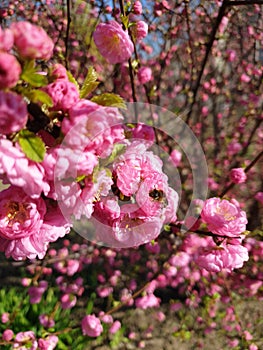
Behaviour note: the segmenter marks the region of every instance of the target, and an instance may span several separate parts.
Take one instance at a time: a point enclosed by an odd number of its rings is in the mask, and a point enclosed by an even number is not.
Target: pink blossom
[[[103,328],[101,324],[100,319],[98,318],[94,315],[87,315],[82,319],[81,324],[83,335],[86,335],[92,337],[97,337],[103,332]]]
[[[48,286],[48,282],[43,280],[39,282],[38,286],[32,286],[28,289],[28,293],[30,297],[30,303],[32,304],[36,304],[40,303],[40,302],[42,298],[43,293],[47,290]]]
[[[154,239],[159,235],[163,221],[157,217],[146,217],[144,212],[140,210],[136,204],[126,204],[121,207],[120,217],[115,220],[108,220],[107,225],[101,224],[99,220],[95,221],[96,229],[96,238],[97,240],[113,247],[132,247],[147,243]],[[98,213],[95,209],[93,216],[96,219]],[[106,216],[104,220],[107,220]]]
[[[136,299],[136,306],[137,308],[146,309],[155,307],[159,307],[160,303],[160,299],[156,297],[153,293],[150,293],[142,297]]]
[[[11,341],[14,335],[14,332],[10,329],[5,329],[2,335],[2,338],[3,340],[9,342],[7,341]]]
[[[46,212],[46,206],[44,200],[41,198],[32,199],[25,194],[22,189],[12,186],[0,193],[0,205],[2,216],[0,223],[0,250],[5,252],[6,256],[17,260],[21,260],[27,258],[32,259],[38,257],[43,259],[49,243],[54,241],[68,233],[70,228],[69,225],[61,214],[57,207],[50,207],[48,212]]]
[[[147,36],[148,32],[148,24],[144,21],[138,21],[132,26],[131,27],[131,31],[136,41],[139,42]]]
[[[258,346],[254,344],[250,344],[249,346],[249,350],[258,350]]]
[[[230,178],[233,183],[237,184],[244,183],[246,181],[247,177],[245,172],[243,168],[235,168],[230,171]]]
[[[246,230],[246,226],[247,222],[246,213],[240,209],[237,202],[233,201],[222,200],[214,197],[209,199],[205,201],[204,206],[202,210],[201,215],[202,220],[206,223],[209,230],[213,233],[217,235],[225,236],[230,237],[237,237]]]
[[[28,159],[17,144],[15,145],[10,141],[4,138],[0,138],[0,178],[2,178],[4,183],[10,183],[15,186],[21,187],[27,194],[33,198],[37,198],[41,195],[42,191],[46,194],[48,193],[50,188],[48,184],[44,179],[45,174],[43,166],[39,163],[34,162]]]
[[[100,298],[105,298],[109,296],[111,293],[112,295],[113,290],[113,289],[114,288],[110,287],[99,286],[96,290],[97,293]]]
[[[27,120],[27,106],[25,102],[22,97],[14,93],[10,92],[6,92],[0,91],[0,133],[5,134],[10,134],[18,131],[23,128],[26,124]]]
[[[7,51],[11,50],[12,47],[14,43],[14,38],[13,33],[10,29],[6,29],[4,31],[0,26],[0,50],[3,51]]]
[[[43,338],[38,339],[38,349],[41,350],[51,350],[55,349],[58,343],[59,339],[56,335],[52,335],[52,334],[50,335],[43,339]]]
[[[38,346],[37,341],[35,335],[33,331],[28,331],[24,332],[20,332],[16,334],[15,339],[13,346],[13,349],[21,349],[36,350]]]
[[[229,50],[225,53],[227,53],[227,57],[229,62],[231,62],[235,61],[236,57],[236,52],[233,50]]]
[[[47,34],[43,28],[32,24],[26,21],[22,21],[11,24],[11,29],[14,34],[14,39],[15,45],[19,53],[23,58],[36,59],[42,59],[46,60],[50,59],[53,53],[54,44],[50,37]]]
[[[241,82],[248,83],[251,79],[247,74],[243,73],[240,78]]]
[[[126,138],[131,139],[138,139],[142,142],[148,147],[149,147],[154,143],[155,139],[155,133],[153,127],[147,125],[142,123],[139,123],[135,125],[137,126],[130,128],[132,129],[125,130],[125,132]]]
[[[244,332],[244,336],[247,341],[254,339],[253,338],[253,337],[249,331],[245,330]]]
[[[128,34],[128,32],[123,30],[121,25],[115,21],[112,20],[107,23],[101,23],[97,26],[95,31],[93,35],[94,41],[98,49],[102,56],[106,58],[111,64],[121,63],[127,61],[131,56],[134,50],[133,44]]]
[[[182,153],[175,149],[171,152],[170,157],[171,158],[169,158],[171,162],[172,162],[175,167],[179,166],[180,163],[182,158]]]
[[[10,241],[28,237],[32,235],[37,231],[38,231],[43,223],[44,216],[46,212],[46,206],[44,200],[41,198],[33,199],[27,196],[24,191],[19,188],[11,186],[9,188],[0,192],[0,209],[1,213],[0,224],[0,237],[6,239]]]
[[[68,81],[68,77],[66,68],[61,64],[57,63],[52,66],[52,69],[51,73],[55,80],[60,79],[62,79]]]
[[[6,312],[4,312],[1,316],[1,322],[5,324],[5,323],[9,322],[9,318],[10,314]]]
[[[231,155],[237,154],[242,148],[242,145],[239,143],[235,141],[233,141],[229,143],[227,149],[228,154]]]
[[[50,316],[49,316],[46,314],[43,314],[39,315],[39,321],[42,326],[46,328],[52,328],[55,324],[55,323],[54,319]]]
[[[22,71],[21,67],[15,56],[12,55],[8,53],[0,51],[0,89],[12,88],[16,85],[19,79],[20,75]]]
[[[52,109],[55,110],[61,110],[66,111],[70,109],[79,99],[79,92],[75,84],[63,79],[59,79],[54,82],[44,87],[43,90],[48,94],[49,94],[52,99],[53,103],[53,105]]]
[[[260,202],[262,205],[263,203],[263,192],[259,192],[253,197]]]
[[[120,321],[117,320],[115,321],[114,322],[110,328],[109,331],[110,334],[114,334],[121,328],[121,324]]]
[[[151,172],[146,175],[144,180],[140,182],[140,186],[136,194],[136,200],[141,209],[144,211],[147,216],[152,216],[161,215],[163,211],[167,204],[166,201],[166,194],[168,190],[167,176],[163,173]]]
[[[113,317],[110,315],[106,314],[102,311],[99,312],[99,317],[101,320],[103,322],[107,324],[112,324],[113,322]]]
[[[145,84],[149,82],[152,78],[152,72],[151,68],[147,67],[141,67],[140,69],[139,67],[138,74],[138,79],[141,84]]]
[[[133,13],[137,15],[143,14],[142,13],[142,5],[140,1],[136,0],[133,5]]]
[[[118,112],[116,108],[106,107],[102,107],[90,101],[81,100],[69,110],[69,119],[65,118],[62,123],[62,132],[67,135],[64,140],[64,143],[71,147],[92,152],[103,158],[105,158],[110,155],[114,143],[124,139],[123,127],[118,123],[122,120],[122,116]]]
[[[72,294],[64,294],[63,296],[62,294],[61,301],[61,305],[62,309],[69,309],[73,308],[76,304],[77,300],[76,296]]]
[[[199,254],[195,259],[196,263],[201,267],[209,271],[214,272],[218,272],[224,269],[229,272],[236,268],[240,268],[244,265],[242,264],[249,259],[248,255],[248,251],[246,247],[239,245],[223,244],[219,247],[212,244],[205,248],[200,248]]]

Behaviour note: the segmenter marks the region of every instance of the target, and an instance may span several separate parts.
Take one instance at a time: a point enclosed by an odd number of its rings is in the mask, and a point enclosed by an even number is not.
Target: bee
[[[154,189],[149,192],[149,196],[154,200],[162,203],[166,205],[168,204],[167,201],[165,194],[162,190]]]

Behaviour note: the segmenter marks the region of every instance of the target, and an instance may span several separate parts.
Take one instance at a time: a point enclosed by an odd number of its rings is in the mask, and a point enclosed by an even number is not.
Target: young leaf
[[[90,100],[100,105],[105,106],[115,107],[125,109],[127,109],[125,102],[123,99],[123,98],[116,94],[112,93],[105,93],[97,96],[95,96]]]
[[[39,74],[33,71],[24,71],[23,73],[22,71],[21,77],[22,79],[31,85],[35,87],[41,87],[47,85],[48,83],[47,77],[41,74]]]
[[[43,161],[46,152],[45,145],[41,139],[41,138],[35,135],[34,133],[27,130],[21,130],[18,136],[18,141],[22,150],[28,158],[36,162],[40,162]]]
[[[53,106],[53,102],[51,97],[45,92],[41,90],[34,89],[30,91],[29,92],[27,97],[33,102],[35,103],[39,102],[46,105],[47,107],[51,107]]]
[[[99,84],[99,83],[97,80],[97,74],[94,68],[92,67],[91,66],[88,70],[87,76],[86,77],[81,88],[80,93],[80,98],[84,98],[88,96],[92,91],[94,91]]]
[[[75,84],[78,90],[79,90],[79,84],[78,83],[70,71],[67,71],[67,74],[69,81]]]

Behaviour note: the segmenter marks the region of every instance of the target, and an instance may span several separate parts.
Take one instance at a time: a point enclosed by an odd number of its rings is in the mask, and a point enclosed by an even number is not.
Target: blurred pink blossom
[[[46,60],[50,59],[53,53],[54,44],[50,37],[47,34],[43,28],[32,24],[26,21],[20,21],[13,23],[10,27],[14,34],[14,43],[19,53],[23,58],[36,59],[41,59]]]
[[[230,178],[233,183],[237,184],[244,183],[246,181],[247,177],[245,172],[243,168],[233,168],[235,169],[231,169],[230,174]]]
[[[87,315],[82,319],[81,324],[83,335],[86,335],[92,337],[97,337],[103,332],[103,328],[101,324],[100,319],[98,318],[94,315]]]
[[[11,50],[12,47],[14,43],[14,38],[13,33],[10,29],[6,29],[4,31],[0,26],[0,50],[3,51],[7,51]]]
[[[0,51],[0,89],[12,88],[16,85],[19,79],[20,75],[22,71],[21,67],[17,59],[12,55],[8,53]]]
[[[10,134],[16,132],[23,128],[26,124],[28,115],[27,112],[27,106],[25,102],[21,96],[11,92],[6,92],[0,91],[0,134]]]
[[[151,68],[147,67],[141,67],[140,69],[139,67],[138,74],[138,79],[141,84],[145,84],[152,80],[152,72]]]

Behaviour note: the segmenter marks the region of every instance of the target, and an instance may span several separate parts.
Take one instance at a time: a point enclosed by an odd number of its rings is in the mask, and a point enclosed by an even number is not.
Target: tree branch
[[[67,0],[66,5],[67,3],[67,26],[66,30],[65,45],[65,63],[66,69],[70,68],[68,66],[68,48],[69,36],[71,20],[70,6],[71,6],[70,0]]]
[[[197,78],[196,84],[193,90],[193,98],[186,121],[186,124],[188,124],[192,114],[193,108],[196,102],[197,94],[200,87],[201,82],[204,71],[206,65],[215,39],[218,28],[225,14],[227,1],[225,0],[224,0],[221,7],[220,7],[216,21],[212,31],[210,39],[207,45],[206,51],[199,74]]]

